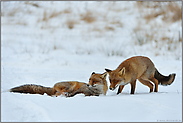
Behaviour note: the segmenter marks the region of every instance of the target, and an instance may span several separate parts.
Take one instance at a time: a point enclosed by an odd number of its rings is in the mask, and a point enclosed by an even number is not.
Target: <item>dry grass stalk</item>
[[[121,27],[122,29],[123,25],[120,21],[113,21],[109,23],[112,24],[113,24],[117,26],[117,27]]]
[[[47,16],[47,12],[45,10],[43,14],[43,19],[41,20],[46,21],[48,20]]]
[[[172,17],[170,21],[175,22],[182,19],[182,6],[179,6],[177,3],[171,2],[167,5],[167,7],[169,10],[170,11],[173,13]]]
[[[23,2],[26,4],[33,5],[31,6],[37,7],[41,7],[37,4],[29,1]]]
[[[93,30],[94,31],[102,33],[102,30],[97,27],[94,27]]]
[[[94,17],[92,12],[88,11],[86,11],[88,12],[83,15],[81,15],[81,20],[83,20],[88,23],[92,23],[92,22],[96,21],[96,17]]]
[[[71,13],[71,9],[67,8],[69,9],[66,9],[62,12],[66,14],[67,14]]]
[[[73,29],[75,24],[79,23],[78,22],[74,20],[67,20],[66,25],[67,25],[69,29]]]
[[[150,13],[145,15],[144,18],[147,19],[145,20],[149,22],[151,20],[161,15],[164,15],[165,13],[165,11],[161,11],[155,12],[155,13],[151,11]]]
[[[9,16],[13,16],[21,10],[18,8],[17,8],[13,9],[13,10],[8,12],[7,15]],[[4,13],[6,12],[4,11],[3,11]]]
[[[162,16],[162,20],[168,22],[174,22],[178,21],[182,19],[182,7],[175,2],[142,2],[138,1],[137,4],[138,7],[141,12],[142,10],[142,9],[146,8],[150,8],[150,11],[146,12],[145,10],[144,15],[144,17],[147,21],[148,22],[153,19],[154,19],[159,16],[161,15]]]
[[[114,31],[115,30],[114,27],[109,26],[105,26],[105,29],[108,31]]]
[[[71,10],[69,9],[65,9],[63,12],[61,11],[58,12],[54,11],[49,15],[46,11],[46,9],[43,14],[43,19],[41,20],[45,21],[49,21],[47,20],[58,16],[64,13],[67,14],[71,13]]]
[[[20,25],[24,25],[24,26],[28,24],[24,22],[17,22],[16,24]]]
[[[60,15],[61,14],[63,13],[61,11],[59,12],[54,11],[54,13],[53,11],[49,17],[50,18],[52,18]]]

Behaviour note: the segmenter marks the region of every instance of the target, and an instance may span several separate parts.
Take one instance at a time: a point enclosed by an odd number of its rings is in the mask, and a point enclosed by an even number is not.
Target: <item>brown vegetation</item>
[[[149,2],[145,1],[145,2],[138,1],[137,3],[137,7],[138,7],[140,12],[143,12],[144,15],[143,16],[147,21],[148,22],[154,19],[159,16],[162,16],[162,20],[166,22],[174,22],[178,21],[182,19],[182,5],[181,7],[178,3],[174,2]],[[145,8],[146,11],[142,10]]]
[[[96,21],[96,18],[91,11],[87,11],[86,13],[82,14],[81,15],[81,20],[82,20],[88,23],[92,23],[92,22]]]
[[[67,25],[69,29],[73,29],[75,24],[79,23],[75,20],[72,20],[70,19],[66,21],[66,25]]]

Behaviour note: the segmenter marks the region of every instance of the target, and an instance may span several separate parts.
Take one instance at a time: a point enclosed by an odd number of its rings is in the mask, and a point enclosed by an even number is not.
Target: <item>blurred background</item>
[[[23,2],[14,1],[12,2],[1,2],[1,47],[6,49],[7,54],[2,49],[2,55],[6,55],[27,53],[31,55],[35,53],[43,54],[47,54],[51,51],[62,51],[67,54],[67,53],[81,55],[81,54],[94,55],[98,54],[106,56],[117,56],[128,57],[134,55],[161,56],[177,60],[182,60],[182,1],[170,2],[154,2],[118,1],[106,2],[100,1],[101,2],[93,1],[54,1],[29,1]]]

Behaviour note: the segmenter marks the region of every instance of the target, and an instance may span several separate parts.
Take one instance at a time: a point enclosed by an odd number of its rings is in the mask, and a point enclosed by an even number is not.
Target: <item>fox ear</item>
[[[104,69],[107,71],[105,72],[111,72],[113,70],[108,69]]]
[[[92,72],[92,75],[96,73],[94,72]]]
[[[105,77],[106,79],[107,73],[108,72],[106,72],[102,74],[101,77],[102,78],[104,79]]]
[[[119,72],[120,75],[125,75],[125,67],[123,67]]]

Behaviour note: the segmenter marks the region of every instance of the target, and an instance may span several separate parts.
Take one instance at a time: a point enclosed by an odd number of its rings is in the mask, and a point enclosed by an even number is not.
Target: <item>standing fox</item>
[[[45,93],[50,96],[56,96],[56,97],[62,94],[67,97],[71,97],[77,94],[82,93],[86,96],[99,96],[101,92],[100,93],[100,88],[96,87],[89,87],[89,85],[85,83],[81,82],[73,81],[69,81],[65,82],[59,82],[55,84],[53,88],[41,86],[41,85],[28,84],[12,88],[8,91],[12,92],[25,93],[35,94],[39,94],[43,95]]]
[[[119,88],[117,94],[121,93],[121,92],[126,84],[130,83],[131,85],[131,94],[134,94],[135,90],[136,83],[136,79],[137,79],[143,84],[149,87],[150,88],[150,92],[153,92],[153,84],[149,81],[152,81],[155,85],[155,87],[154,92],[158,92],[158,84],[165,85],[165,86],[169,85],[174,82],[175,76],[177,74],[170,74],[169,76],[165,76],[161,75],[155,67],[153,63],[149,58],[142,56],[134,56],[136,57],[132,57],[124,61],[118,66],[116,70],[113,70],[105,69],[109,74],[109,79],[111,84],[110,86],[110,90],[114,90],[119,84]]]
[[[107,73],[108,72],[106,72],[102,74],[98,74],[94,72],[93,72],[89,80],[89,83],[90,87],[95,87],[100,89],[97,90],[100,90],[100,94],[102,94],[106,95],[108,88],[106,79]]]

